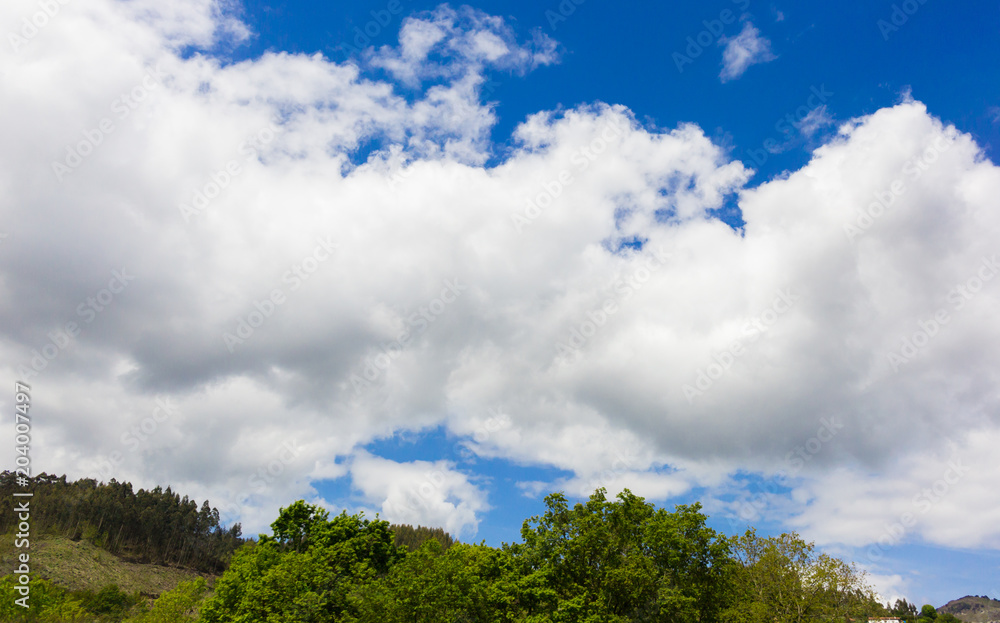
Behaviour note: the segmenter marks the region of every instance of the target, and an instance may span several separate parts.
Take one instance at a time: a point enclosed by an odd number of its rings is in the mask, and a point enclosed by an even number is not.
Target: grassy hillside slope
[[[182,581],[203,577],[211,586],[216,576],[201,573],[188,569],[150,564],[133,563],[99,548],[84,540],[76,541],[60,536],[40,535],[31,540],[31,569],[39,575],[71,590],[89,590],[97,591],[109,584],[115,584],[123,591],[130,594],[137,592],[152,598],[174,588]],[[13,535],[0,536],[0,575],[8,573],[14,568],[17,555],[25,550],[15,550]]]

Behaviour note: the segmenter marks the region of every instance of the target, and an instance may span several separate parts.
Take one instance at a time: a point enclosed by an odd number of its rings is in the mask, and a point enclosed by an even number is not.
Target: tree
[[[331,520],[325,510],[300,500],[280,512],[278,519],[271,525],[273,536],[261,535],[258,544],[248,544],[236,552],[229,568],[216,583],[214,593],[201,609],[204,622],[307,622],[333,621],[352,616],[348,597],[357,586],[372,582],[378,576],[384,575],[402,555],[395,547],[388,522],[364,519],[363,514],[349,516],[345,512]]]
[[[395,544],[400,547],[405,547],[411,552],[416,550],[425,542],[429,539],[436,539],[441,545],[443,550],[447,550],[455,542],[451,535],[446,532],[441,528],[432,528],[420,526],[414,527],[410,525],[391,525]]]
[[[139,601],[139,597],[126,594],[115,583],[105,586],[96,593],[84,590],[80,596],[82,605],[87,611],[99,615],[105,615],[120,620],[128,610]]]
[[[889,612],[893,615],[905,619],[912,622],[918,617],[918,611],[915,605],[910,603],[905,599],[897,599]]]
[[[98,483],[90,478],[68,483],[65,476],[57,477],[43,473],[29,479],[28,488],[34,495],[32,506],[32,528],[37,533],[61,534],[74,539],[84,538],[114,554],[126,554],[147,562],[192,566],[202,571],[217,572],[224,570],[230,555],[243,541],[238,530],[226,530],[219,526],[218,512],[205,501],[200,512],[195,501],[158,487],[148,491],[133,492],[131,484],[118,482]],[[24,488],[16,484],[16,473],[5,471],[0,476],[0,531],[10,530],[18,521],[11,492]]]
[[[523,545],[510,546],[510,551],[522,567],[519,601],[531,616],[548,616],[553,621],[716,621],[728,560],[728,543],[705,525],[706,516],[700,513],[700,505],[678,506],[673,513],[657,509],[626,489],[617,496],[617,501],[607,501],[605,489],[598,489],[585,504],[570,505],[561,493],[546,497],[547,512],[524,522],[522,529]]]
[[[87,614],[80,601],[73,598],[66,589],[40,577],[33,577],[30,581],[30,598],[24,601],[26,608],[16,602],[24,597],[16,588],[23,588],[14,574],[0,577],[0,619],[6,623],[14,623],[38,621],[72,621],[79,620]]]
[[[393,530],[387,522],[344,513],[332,518],[323,508],[300,501],[282,509],[272,526],[273,533],[239,549],[200,612],[203,623],[317,623],[334,621],[348,623],[650,623],[682,621],[688,623],[839,623],[887,614],[862,572],[853,565],[823,553],[793,533],[763,539],[752,530],[728,540],[707,526],[699,504],[676,506],[674,511],[657,508],[626,490],[610,501],[600,488],[585,502],[571,506],[562,493],[547,496],[545,512],[523,522],[521,543],[496,548],[456,543],[446,549],[432,530]],[[956,623],[925,608],[926,623]],[[409,539],[418,535],[431,535],[411,553]],[[910,604],[897,602],[897,608],[916,611]]]
[[[315,536],[327,522],[329,514],[326,510],[317,505],[306,504],[303,500],[299,500],[287,508],[280,509],[279,516],[271,525],[273,537],[263,535],[259,538],[262,543],[273,540],[296,551],[305,551],[309,545],[310,537]]]
[[[182,582],[174,589],[160,595],[153,604],[151,610],[136,615],[127,619],[125,623],[180,623],[189,622],[193,623],[198,620],[199,608],[208,590],[205,580],[201,577],[194,580]]]
[[[920,614],[918,620],[921,623],[929,623],[937,619],[938,615],[936,611],[936,608],[929,604],[924,604],[921,608]]]
[[[510,591],[502,591],[503,579],[511,568],[503,552],[486,546],[457,544],[445,551],[436,539],[429,539],[422,546],[393,566],[387,575],[357,588],[352,597],[358,621],[377,623],[436,623],[440,621],[474,621],[484,623],[509,620],[505,617],[511,606]]]
[[[805,542],[795,533],[765,538],[760,537],[751,529],[741,536],[733,537],[730,542],[736,565],[731,576],[731,593],[725,619],[745,623],[800,623],[806,621],[824,621],[879,616],[885,613],[874,590],[867,582],[865,574],[854,566],[825,554],[816,554],[814,544]]]

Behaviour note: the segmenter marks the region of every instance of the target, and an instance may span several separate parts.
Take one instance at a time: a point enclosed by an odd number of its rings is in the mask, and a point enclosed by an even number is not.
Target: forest
[[[206,501],[199,507],[196,502],[173,492],[171,488],[133,491],[131,484],[117,482],[99,483],[91,478],[68,482],[65,475],[58,477],[43,473],[31,479],[28,487],[17,486],[15,473],[6,471],[0,475],[0,529],[5,533],[12,532],[17,523],[12,494],[31,492],[31,525],[34,532],[62,534],[75,540],[83,538],[115,554],[152,564],[169,564],[188,567],[207,572],[223,572],[233,552],[244,543],[239,523],[223,530],[219,522],[219,512]]]
[[[110,586],[96,592],[70,591],[49,580],[33,577],[31,609],[14,607],[14,575],[0,579],[0,618],[5,621],[98,621],[220,623],[290,623],[294,622],[397,623],[503,622],[548,623],[696,622],[701,623],[795,623],[864,621],[871,617],[901,615],[910,623],[947,623],[955,618],[900,601],[890,608],[883,604],[859,567],[819,551],[794,533],[765,538],[752,530],[730,538],[708,527],[700,504],[661,509],[626,490],[612,499],[600,488],[585,502],[573,504],[560,492],[545,498],[545,512],[522,522],[521,542],[495,547],[457,542],[441,529],[390,525],[387,521],[344,512],[336,515],[300,499],[280,511],[270,534],[243,540],[238,525],[228,529],[218,526],[218,514],[206,502],[201,506],[168,490],[135,491],[126,483],[66,482],[65,477],[40,477],[36,483],[39,525],[93,540],[104,547],[161,564],[181,564],[222,571],[216,578],[186,581],[152,601]],[[9,510],[5,507],[0,519],[9,533]]]

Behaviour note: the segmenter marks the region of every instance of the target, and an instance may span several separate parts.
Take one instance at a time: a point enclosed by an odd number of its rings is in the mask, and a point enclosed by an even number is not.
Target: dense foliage
[[[876,594],[856,567],[826,554],[816,554],[813,544],[805,542],[794,534],[784,534],[778,537],[761,538],[752,529],[744,535],[732,538],[730,543],[733,560],[737,563],[730,579],[731,603],[724,618],[729,621],[751,623],[777,621],[841,621],[885,614]]]
[[[708,527],[699,504],[678,506],[672,511],[656,507],[626,490],[611,500],[601,488],[584,503],[571,505],[561,493],[547,496],[545,512],[523,522],[520,543],[498,547],[458,543],[441,530],[390,525],[387,521],[343,513],[332,517],[322,508],[300,500],[281,510],[270,535],[245,543],[233,555],[226,570],[210,591],[203,579],[183,583],[149,605],[112,587],[93,593],[72,593],[36,577],[32,583],[32,611],[13,610],[13,576],[0,580],[3,621],[95,621],[219,623],[635,623],[674,622],[697,623],[807,623],[860,621],[890,614],[855,566],[817,551],[795,534],[759,538],[753,530],[729,539]],[[911,623],[954,623],[927,605],[921,611],[901,600],[891,610]],[[121,491],[122,485],[100,485],[108,491]]]
[[[939,612],[930,604],[922,606],[918,615],[915,605],[909,603],[905,600],[897,600],[891,612],[906,619],[908,623],[961,623],[961,620],[953,614],[945,612]]]
[[[421,526],[414,527],[406,524],[394,524],[390,526],[396,545],[401,547],[405,547],[410,551],[414,551],[420,547],[423,543],[430,539],[436,539],[445,551],[455,543],[454,539],[445,531],[441,528],[433,528]]]
[[[201,578],[181,583],[176,589],[162,594],[150,608],[141,596],[124,594],[116,585],[109,585],[99,591],[71,591],[45,579],[36,577],[30,581],[30,596],[27,609],[19,605],[15,601],[23,596],[14,589],[18,584],[13,574],[0,578],[0,621],[7,623],[168,623],[197,622],[198,610],[207,591],[205,580]]]
[[[730,540],[710,529],[699,505],[679,506],[672,512],[654,507],[626,490],[612,501],[599,489],[586,503],[570,506],[563,494],[546,497],[546,513],[524,521],[521,543],[498,548],[457,543],[446,549],[433,537],[411,553],[408,546],[395,543],[388,522],[344,514],[331,518],[320,508],[300,501],[283,510],[272,526],[273,535],[241,549],[201,610],[203,622],[269,623],[314,622],[384,623],[509,622],[539,623],[712,622],[723,621],[785,623],[858,620],[887,613],[855,567],[815,551],[795,535],[764,539],[751,532]]]
[[[42,474],[30,479],[28,487],[16,486],[14,473],[5,470],[0,476],[0,532],[11,532],[17,523],[13,492],[31,491],[31,525],[34,533],[57,533],[76,539],[83,538],[115,554],[126,555],[144,562],[185,566],[208,572],[223,572],[232,554],[243,542],[239,523],[226,530],[219,523],[219,513],[205,501],[200,508],[195,501],[159,487],[134,492],[131,484],[118,482],[100,483],[90,478],[67,483],[66,477]]]

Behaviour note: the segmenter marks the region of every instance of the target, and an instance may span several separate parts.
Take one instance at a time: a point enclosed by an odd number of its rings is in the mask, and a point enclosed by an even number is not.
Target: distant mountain
[[[1000,623],[1000,600],[992,599],[985,596],[967,596],[951,601],[936,610],[940,613],[950,613],[967,623]]]

